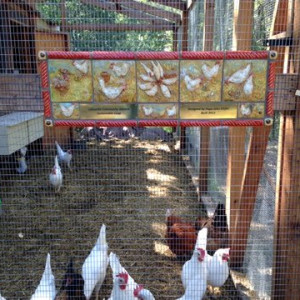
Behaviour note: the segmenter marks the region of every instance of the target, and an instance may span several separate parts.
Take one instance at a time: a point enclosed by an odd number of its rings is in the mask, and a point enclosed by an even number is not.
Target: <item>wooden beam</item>
[[[199,168],[199,191],[200,195],[207,193],[208,189],[208,175],[210,155],[209,149],[210,141],[210,127],[201,127],[200,144],[200,156],[201,156]],[[204,7],[205,19],[203,37],[203,51],[213,51],[213,44],[214,24],[214,20],[215,0],[204,0]]]
[[[299,276],[300,262],[300,238],[299,234],[300,222],[300,158],[300,97],[296,96],[296,106],[294,111],[286,111],[282,114],[281,121],[282,130],[279,136],[282,137],[282,141],[279,154],[280,154],[278,161],[281,160],[281,164],[277,166],[278,170],[278,188],[276,196],[275,221],[274,253],[273,255],[272,298],[285,300],[292,299],[298,299],[300,294]],[[295,71],[300,72],[300,66],[299,62],[300,54],[300,0],[295,0],[294,5],[294,28],[293,35],[295,43],[293,50]],[[300,89],[300,73],[298,73],[298,89]]]
[[[61,0],[60,6],[61,10],[61,30],[64,31],[65,31],[66,23],[67,25],[66,19],[66,15],[65,0]]]
[[[121,4],[107,1],[105,2],[97,0],[81,0],[81,2],[87,4],[96,6],[104,10],[110,11],[115,13],[119,13],[127,16],[131,18],[136,19],[150,23],[150,24],[163,26],[172,24],[174,24],[166,20],[155,17],[138,10],[129,8],[122,5]]]
[[[123,6],[129,8],[143,12],[150,15],[171,21],[171,22],[179,24],[181,21],[181,15],[176,13],[175,13],[155,7],[145,3],[140,2],[133,0],[112,0],[113,2],[118,3]]]
[[[75,30],[82,31],[86,30],[91,31],[160,31],[173,30],[174,28],[171,24],[166,25],[162,25],[140,24],[74,24],[72,25],[66,25],[65,27],[66,31]]]
[[[182,28],[181,50],[183,51],[187,51],[188,49],[188,11],[186,8],[182,13],[182,22],[181,26]],[[181,127],[180,144],[180,150],[183,152],[186,146],[186,129],[185,127]]]
[[[233,268],[242,266],[245,251],[247,246],[248,234],[253,213],[260,176],[262,169],[270,131],[271,131],[271,125],[266,127],[253,127],[253,131],[251,137],[248,154],[246,161],[246,165],[242,179],[240,195],[239,211],[235,219],[235,230],[232,243],[230,247],[231,255],[231,265]]]
[[[239,243],[240,241],[235,240],[235,235],[238,230],[249,230],[246,228],[236,227],[236,220],[240,214],[250,213],[240,210],[240,206],[242,186],[242,181],[245,165],[245,149],[246,127],[229,127],[229,146],[228,159],[227,182],[226,209],[229,222],[231,247],[234,247],[234,243]],[[235,0],[234,5],[233,41],[233,50],[247,50],[251,49],[254,6],[254,1]],[[232,257],[232,261],[236,260],[240,261],[239,253],[233,253]]]
[[[181,10],[183,11],[187,9],[187,7],[185,3],[180,0],[173,1],[167,0],[151,0],[151,2],[153,2],[166,6],[171,7],[176,9]]]

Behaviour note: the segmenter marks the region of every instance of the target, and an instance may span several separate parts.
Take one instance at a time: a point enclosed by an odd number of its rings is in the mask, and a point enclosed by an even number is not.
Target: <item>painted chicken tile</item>
[[[181,94],[180,92],[181,102],[216,102],[221,100],[221,88],[222,72],[223,62],[218,60],[182,60],[180,67],[180,86]]]
[[[55,119],[79,119],[79,104],[75,103],[53,103],[53,114]]]
[[[246,118],[246,119],[250,118],[261,119],[265,117],[265,107],[264,103],[255,103],[251,102],[253,103],[243,103],[239,104],[238,114],[238,118]]]
[[[88,60],[49,60],[48,64],[49,72],[49,78],[51,98],[53,102],[88,102],[92,101],[92,96],[93,92],[92,89],[91,66],[91,62]]]
[[[171,104],[173,103],[167,104],[148,104],[144,103],[146,104],[139,104],[138,114],[138,118],[143,119],[174,119],[178,118],[178,104]]]
[[[223,101],[236,101],[251,102],[264,101],[266,92],[267,68],[267,60],[227,60],[224,64],[223,94]]]
[[[136,91],[135,68],[135,61],[105,61],[93,61],[93,71],[94,97],[96,102],[121,103],[130,103],[136,101]]]
[[[174,102],[178,101],[178,97],[179,93],[178,88],[178,68],[179,64],[178,61],[142,61],[137,63],[137,78],[138,100],[140,102],[156,102],[160,103],[165,102]]]

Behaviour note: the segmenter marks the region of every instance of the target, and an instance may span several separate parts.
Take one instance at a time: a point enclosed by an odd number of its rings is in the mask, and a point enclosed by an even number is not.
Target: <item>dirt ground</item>
[[[180,277],[182,265],[170,252],[165,242],[165,213],[167,208],[173,208],[177,214],[183,216],[187,220],[194,220],[200,211],[194,186],[179,153],[173,150],[170,143],[159,141],[142,141],[136,138],[126,140],[111,139],[106,141],[88,143],[86,149],[74,150],[72,172],[63,165],[64,182],[60,194],[55,194],[48,181],[49,173],[54,163],[55,145],[41,156],[32,156],[28,162],[28,172],[22,176],[7,168],[2,168],[1,185],[1,193],[4,211],[0,217],[0,293],[7,299],[29,299],[41,279],[47,253],[51,253],[51,264],[58,289],[70,257],[74,258],[75,267],[80,272],[83,261],[92,248],[98,236],[101,225],[105,223],[107,227],[107,239],[109,250],[118,254],[121,262],[136,282],[151,290],[156,299],[176,299],[184,293]],[[221,290],[216,290],[212,293],[208,292],[206,299],[240,299],[230,278]],[[111,292],[112,282],[110,267],[108,267],[106,279],[100,293],[100,299],[107,299]]]

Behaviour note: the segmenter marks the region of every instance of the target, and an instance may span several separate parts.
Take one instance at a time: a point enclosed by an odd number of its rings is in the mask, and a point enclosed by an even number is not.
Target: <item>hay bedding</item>
[[[42,156],[32,157],[29,162],[29,171],[24,175],[11,175],[2,181],[3,203],[3,213],[0,219],[0,240],[1,246],[0,272],[1,294],[8,299],[29,299],[39,282],[44,266],[47,252],[51,253],[51,264],[56,280],[56,285],[59,289],[65,269],[70,257],[74,257],[75,266],[79,272],[83,262],[96,241],[102,223],[107,224],[107,239],[110,250],[118,254],[123,265],[136,281],[152,291],[157,300],[175,299],[181,296],[183,292],[180,276],[182,265],[170,252],[165,242],[165,212],[167,208],[174,208],[178,214],[187,216],[193,220],[199,212],[195,190],[179,154],[173,151],[168,152],[168,144],[161,141],[141,141],[135,138],[127,141],[115,139],[87,144],[87,150],[74,150],[73,172],[68,171],[63,165],[64,183],[60,193],[56,195],[48,183],[49,172],[54,163],[55,147]],[[207,293],[207,299],[238,299],[232,280],[228,280],[226,286],[213,294]],[[111,272],[109,267],[101,292],[101,299],[109,297],[112,286]]]

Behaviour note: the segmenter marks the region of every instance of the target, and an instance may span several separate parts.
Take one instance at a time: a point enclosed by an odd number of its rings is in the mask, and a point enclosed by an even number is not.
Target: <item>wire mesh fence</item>
[[[205,0],[189,1],[141,0],[107,1],[87,0],[13,1],[0,1],[0,207],[0,294],[6,299],[154,299],[270,299],[297,299],[299,287],[299,256],[294,229],[300,214],[296,201],[299,194],[297,140],[298,112],[294,93],[299,85],[299,31],[297,20],[299,5],[297,1],[237,1]],[[275,98],[274,108],[276,112],[271,133],[251,127],[245,128],[214,127],[210,128],[132,127],[44,127],[39,63],[37,57],[38,51],[186,51],[277,50]],[[227,280],[221,284],[212,284],[214,277],[208,283],[206,275],[193,266],[188,268],[185,262],[191,259],[198,232],[203,227],[208,227],[207,251],[212,257],[217,249],[230,247],[233,251],[229,274],[218,265],[218,271]],[[51,269],[46,262],[48,252],[51,256]],[[295,267],[289,270],[291,252]],[[118,259],[112,253],[116,253],[124,269],[118,266]],[[92,282],[102,282],[100,290]],[[295,247],[289,248],[290,240],[295,241]],[[99,236],[100,249],[94,247]],[[69,265],[72,257],[74,270]],[[195,278],[203,283],[193,283]],[[54,167],[59,162],[59,170]]]

